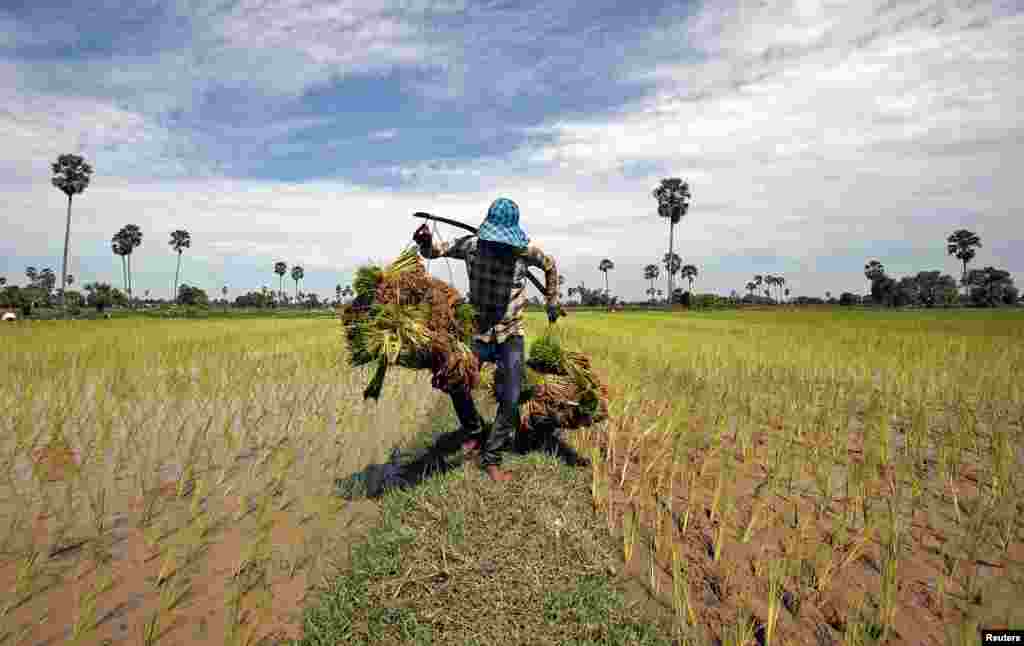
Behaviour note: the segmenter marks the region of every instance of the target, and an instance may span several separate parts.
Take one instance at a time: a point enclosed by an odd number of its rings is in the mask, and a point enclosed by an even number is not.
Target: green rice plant
[[[728,509],[727,507],[719,521],[718,527],[715,530],[715,536],[713,548],[713,562],[718,563],[721,557],[724,541],[726,524],[728,513]]]
[[[730,627],[723,636],[723,646],[746,646],[754,641],[756,630],[756,624],[750,614],[746,609],[740,608],[737,612],[736,620],[732,623]]]
[[[673,607],[675,612],[676,624],[680,632],[685,633],[687,627],[697,627],[697,619],[693,607],[690,602],[689,591],[688,570],[687,565],[682,555],[680,545],[674,543],[672,558],[673,600]]]
[[[770,560],[768,567],[768,577],[769,581],[768,596],[768,611],[765,626],[765,646],[772,646],[782,606],[782,599],[785,570],[784,564],[777,560]]]
[[[1005,491],[1008,482],[1011,477],[1011,473],[1013,462],[1013,449],[1008,430],[1001,425],[997,425],[991,430],[990,437],[989,455],[991,459],[989,472],[989,488],[991,499],[996,500],[1001,498]]]
[[[0,611],[0,617],[5,617],[14,609],[18,607],[32,595],[35,584],[41,573],[40,552],[34,550],[27,553],[19,560],[13,587]]]
[[[660,583],[657,574],[657,548],[654,536],[651,536],[648,545],[648,562],[649,584],[655,596],[660,595]]]
[[[649,426],[641,433],[633,438],[627,448],[619,481],[618,486],[622,487],[625,481],[628,467],[630,463],[630,458],[634,453],[638,445],[642,442],[653,432],[659,427],[659,421]]]
[[[947,643],[951,646],[972,646],[977,644],[980,627],[978,621],[974,618],[969,616],[964,618],[951,628],[947,628]]]
[[[629,508],[624,512],[622,520],[623,542],[623,553],[626,564],[631,562],[635,547],[635,544],[638,537],[640,521],[639,512],[635,504],[631,502]]]
[[[845,557],[840,561],[831,558],[823,563],[815,576],[817,590],[822,593],[826,591],[839,573],[847,567],[863,554],[873,539],[875,531],[871,525],[864,529],[853,543]]]
[[[693,501],[696,494],[696,482],[698,474],[691,471],[690,476],[690,480],[687,493],[687,500],[686,507],[684,511],[683,521],[681,530],[681,534],[685,534],[688,528],[690,514],[693,507]]]
[[[656,555],[660,555],[664,550],[665,546],[671,544],[672,540],[671,525],[671,508],[662,505],[656,493],[653,507],[654,511],[654,529],[653,533],[654,547],[654,551]],[[667,504],[671,505],[671,495],[669,495]],[[658,491],[657,485],[654,492]]]
[[[846,619],[843,637],[843,646],[867,646],[876,642],[872,629],[875,626],[864,619],[864,609],[866,605],[866,600],[863,596],[849,611]]]
[[[373,265],[358,267],[353,283],[353,288],[359,298],[367,295],[371,295],[376,291],[377,287],[383,276],[383,271],[379,266]]]
[[[768,503],[768,499],[764,498],[754,503],[752,508],[750,517],[743,531],[738,538],[742,544],[747,544],[750,540],[757,523],[760,517]]]
[[[528,361],[535,370],[552,374],[566,374],[565,363],[565,356],[560,339],[555,331],[549,328],[546,332],[534,340],[530,348]]]
[[[873,428],[875,441],[877,442],[877,452],[879,464],[886,467],[890,465],[892,457],[891,444],[891,436],[890,413],[884,400],[879,396],[876,402],[874,414],[871,424]]]
[[[96,606],[98,597],[112,588],[114,584],[113,576],[108,568],[102,576],[98,575],[95,583],[85,592],[79,595],[76,604],[75,618],[71,633],[71,643],[77,645],[95,630],[97,625]]]
[[[720,457],[720,461],[717,479],[712,501],[710,519],[713,522],[717,519],[720,506],[724,498],[728,499],[727,482],[731,480],[734,473],[733,465],[729,451],[723,451]]]
[[[158,641],[162,634],[164,625],[163,618],[178,608],[187,597],[192,588],[189,582],[175,577],[160,584],[161,590],[156,608],[151,611],[142,628],[142,641],[145,646],[150,646]]]
[[[876,624],[881,626],[882,632],[879,642],[884,644],[894,624],[897,608],[897,601],[896,596],[898,588],[898,558],[887,553],[883,558],[881,584],[879,598],[878,619]]]
[[[603,468],[601,452],[598,446],[594,445],[590,447],[591,479],[591,492],[595,510],[599,508],[600,504],[600,481],[604,470]]]

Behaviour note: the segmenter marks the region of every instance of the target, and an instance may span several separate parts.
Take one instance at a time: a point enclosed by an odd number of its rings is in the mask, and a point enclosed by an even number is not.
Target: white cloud
[[[1024,266],[998,242],[1024,239],[1016,188],[1023,155],[1021,60],[1024,16],[1008,14],[994,3],[838,3],[803,1],[786,4],[709,2],[691,21],[660,21],[644,41],[607,76],[655,84],[649,96],[600,115],[565,116],[524,130],[529,142],[507,154],[472,160],[434,160],[376,168],[407,183],[400,191],[324,181],[299,184],[180,177],[163,183],[112,176],[107,167],[168,176],[194,176],[204,163],[201,142],[118,102],[7,90],[0,118],[11,185],[4,195],[18,215],[36,213],[15,237],[18,246],[53,249],[63,214],[62,196],[42,180],[54,155],[80,148],[96,159],[95,183],[75,204],[74,240],[85,246],[101,244],[126,221],[142,225],[149,251],[173,228],[188,228],[196,241],[192,257],[223,264],[235,256],[284,258],[307,265],[307,274],[344,272],[368,258],[390,258],[403,247],[417,224],[408,214],[422,209],[477,225],[492,199],[502,194],[518,201],[528,233],[558,258],[570,282],[602,282],[596,262],[607,255],[618,265],[611,278],[619,293],[643,294],[642,266],[665,253],[668,226],[655,216],[651,191],[663,176],[688,178],[694,195],[691,211],[678,228],[676,246],[687,260],[704,267],[699,285],[725,293],[745,283],[744,274],[720,262],[740,264],[755,256],[777,256],[777,267],[761,266],[759,272],[787,273],[795,293],[864,289],[859,258],[900,246],[900,263],[955,272],[957,263],[945,256],[942,240],[952,228],[974,228],[988,243],[977,261],[1024,273]],[[139,85],[140,94],[157,106],[177,105],[216,80],[249,84],[267,93],[295,93],[333,75],[382,72],[392,66],[431,66],[416,90],[440,101],[462,96],[489,59],[472,54],[485,29],[458,45],[421,26],[429,7],[421,5],[401,17],[377,8],[321,8],[298,2],[268,6],[245,2],[225,14],[210,16],[209,30],[197,35],[210,48],[159,55],[168,64],[166,81],[148,78],[153,60],[90,69],[111,86]],[[284,137],[322,122],[302,116],[257,130],[238,125],[224,135],[271,139],[277,151],[303,146]],[[565,59],[515,69],[498,94],[509,100],[548,82]],[[515,43],[543,13],[508,18],[503,44]],[[0,64],[1,87],[22,88],[23,69]],[[365,135],[376,140],[396,139],[402,123]],[[701,58],[681,55],[683,45],[697,50]],[[837,258],[850,260],[850,269],[834,269]]]

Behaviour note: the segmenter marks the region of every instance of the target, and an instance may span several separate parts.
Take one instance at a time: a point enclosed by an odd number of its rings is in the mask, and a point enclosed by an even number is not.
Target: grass
[[[668,644],[667,636],[637,611],[629,608],[622,593],[616,590],[613,573],[619,562],[615,545],[589,507],[587,472],[571,469],[544,455],[511,461],[519,476],[508,488],[497,487],[475,469],[458,469],[430,480],[412,492],[391,493],[382,500],[382,521],[353,552],[351,570],[324,586],[319,604],[306,611],[302,644],[373,643],[444,644],[540,643],[544,644]]]
[[[495,486],[473,470],[457,469],[377,502],[340,500],[333,492],[333,479],[385,459],[392,445],[414,447],[454,425],[450,402],[430,388],[428,375],[397,370],[377,405],[361,401],[367,373],[345,366],[340,326],[335,320],[311,317],[213,318],[183,322],[130,315],[107,321],[31,321],[0,328],[7,379],[0,386],[0,598],[0,641],[153,641],[228,638],[239,644],[290,638],[306,643],[667,643],[780,643],[965,643],[975,626],[1023,626],[1024,546],[1021,537],[1024,323],[1021,312],[767,309],[746,311],[575,313],[560,322],[569,344],[585,351],[611,386],[611,421],[570,436],[580,454],[594,458],[589,470],[570,470],[543,456],[512,460],[520,479],[506,487]],[[63,624],[49,609],[72,608]],[[528,328],[541,330],[542,316],[530,314]]]

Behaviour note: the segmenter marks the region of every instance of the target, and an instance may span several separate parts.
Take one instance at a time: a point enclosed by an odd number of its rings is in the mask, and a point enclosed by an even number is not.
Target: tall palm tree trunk
[[[126,292],[128,288],[128,279],[126,261],[126,257],[123,255],[121,255],[122,261],[122,275],[123,285]]]
[[[175,278],[174,289],[173,302],[177,303],[178,299],[178,293],[179,291],[178,286],[178,282],[180,271],[181,251],[178,252],[179,257],[177,261],[177,265]]]
[[[964,289],[964,296],[968,295],[968,288],[966,282],[966,272],[967,260],[965,259],[961,262],[963,263],[962,280],[962,285]]]
[[[131,255],[129,253],[127,256],[127,270],[128,274],[127,287],[128,294],[129,308],[133,308],[132,290],[133,290],[131,270],[130,259]]]
[[[606,294],[610,299],[610,293],[608,279],[608,273],[609,272],[605,271],[606,283]]]
[[[673,296],[673,282],[674,275],[672,271],[674,259],[674,222],[670,217],[670,241],[668,271],[668,297],[669,307],[671,308]]]
[[[68,205],[66,223],[66,232],[62,266],[61,295],[61,305],[66,315],[66,304],[65,293],[67,282],[67,269],[70,234],[70,224],[72,196],[68,194]]]

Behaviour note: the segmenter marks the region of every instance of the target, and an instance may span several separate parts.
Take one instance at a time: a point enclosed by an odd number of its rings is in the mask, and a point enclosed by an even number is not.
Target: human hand
[[[413,239],[419,246],[429,246],[432,242],[432,235],[430,230],[426,223],[424,223],[414,232]]]

